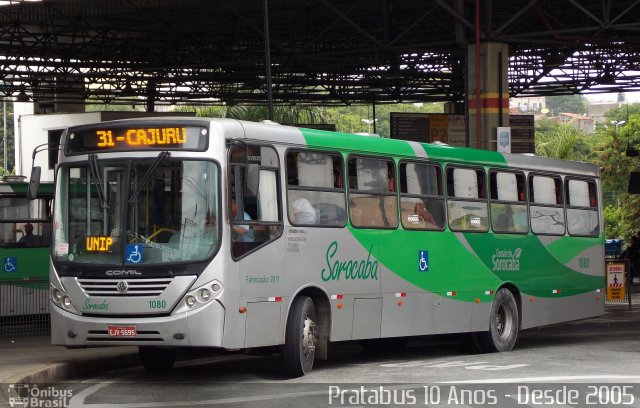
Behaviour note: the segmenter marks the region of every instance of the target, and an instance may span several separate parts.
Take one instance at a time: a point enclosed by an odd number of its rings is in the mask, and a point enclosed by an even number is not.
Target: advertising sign
[[[511,127],[497,127],[497,151],[504,153],[511,153]]]

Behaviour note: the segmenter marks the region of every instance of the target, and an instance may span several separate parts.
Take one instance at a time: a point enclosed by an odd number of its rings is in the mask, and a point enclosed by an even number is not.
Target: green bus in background
[[[52,201],[54,192],[52,183],[41,183],[36,200],[27,200],[27,183],[22,176],[4,176],[0,182],[0,318],[41,314],[48,313],[48,279],[50,255]]]

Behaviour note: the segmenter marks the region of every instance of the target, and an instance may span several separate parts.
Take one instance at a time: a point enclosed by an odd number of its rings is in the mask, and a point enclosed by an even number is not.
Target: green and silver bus
[[[201,347],[234,350],[279,346],[287,374],[297,376],[310,372],[315,358],[326,359],[329,342],[394,338],[449,333],[467,333],[481,351],[511,351],[519,330],[603,314],[604,259],[599,170],[590,164],[495,152],[224,119],[159,118],[117,121],[72,127],[64,131],[56,173],[56,193],[50,279],[52,343],[65,346],[138,345],[143,365],[149,370],[170,369],[180,348]]]
[[[28,184],[23,176],[5,176],[0,181],[0,318],[11,318],[10,322],[15,322],[12,318],[33,315],[46,315],[48,311],[48,280],[50,265],[51,218],[53,194],[53,183],[40,183],[37,197],[33,200],[27,199]]]

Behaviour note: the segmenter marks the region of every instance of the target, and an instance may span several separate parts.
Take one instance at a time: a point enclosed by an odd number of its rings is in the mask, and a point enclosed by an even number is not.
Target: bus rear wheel
[[[316,333],[316,318],[314,305],[312,299],[303,295],[294,299],[287,322],[283,355],[284,369],[287,375],[294,377],[299,377],[309,373],[312,369],[315,357],[316,344],[317,340]]]
[[[163,348],[157,347],[139,346],[139,358],[145,370],[149,372],[161,372],[170,370],[173,366],[176,360],[177,350],[174,348]]]
[[[501,288],[496,294],[493,301],[491,309],[489,330],[487,332],[475,333],[473,335],[474,344],[476,349],[481,352],[498,352],[509,351],[513,349],[517,340],[519,329],[519,315],[517,303],[514,296],[511,291],[506,288]]]

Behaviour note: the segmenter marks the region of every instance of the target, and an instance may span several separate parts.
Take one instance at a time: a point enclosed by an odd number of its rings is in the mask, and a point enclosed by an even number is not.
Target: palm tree
[[[585,161],[589,153],[584,143],[584,132],[568,124],[560,124],[551,128],[546,132],[536,132],[536,136],[535,140],[536,146],[536,153],[542,156],[558,159],[580,161]]]

